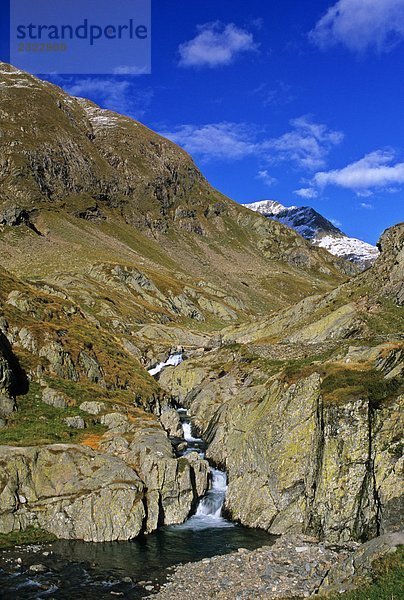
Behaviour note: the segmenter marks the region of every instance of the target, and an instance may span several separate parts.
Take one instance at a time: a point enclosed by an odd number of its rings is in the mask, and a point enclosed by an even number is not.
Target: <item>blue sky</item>
[[[58,76],[53,80],[73,94],[89,97],[100,105],[132,116],[174,140],[190,152],[210,183],[239,203],[274,198],[286,205],[310,205],[339,225],[346,233],[374,243],[385,228],[404,218],[404,0],[248,0],[193,0],[187,3],[170,0],[153,0],[152,5],[152,74],[136,76]],[[6,24],[3,20],[1,58],[6,59]]]

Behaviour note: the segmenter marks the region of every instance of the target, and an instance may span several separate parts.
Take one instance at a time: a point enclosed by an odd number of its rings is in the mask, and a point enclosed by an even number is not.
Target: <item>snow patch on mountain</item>
[[[277,220],[298,232],[301,236],[310,241],[315,245],[326,249],[332,254],[355,263],[363,269],[369,267],[379,255],[379,250],[374,246],[361,240],[347,236],[330,221],[310,207],[299,207],[295,206],[287,207],[276,201],[270,200],[265,200],[242,205],[269,218]]]
[[[379,256],[379,250],[375,247],[361,240],[355,238],[351,238],[345,235],[339,237],[335,236],[326,235],[318,238],[313,242],[318,246],[323,247],[333,254],[358,263],[367,263],[371,264]],[[369,266],[368,264],[363,266]]]
[[[271,216],[276,215],[280,212],[284,211],[287,208],[280,203],[276,201],[270,200],[262,200],[264,201],[259,201],[247,204],[243,204],[243,206],[261,214],[265,216]],[[292,208],[298,208],[296,207],[289,207]]]

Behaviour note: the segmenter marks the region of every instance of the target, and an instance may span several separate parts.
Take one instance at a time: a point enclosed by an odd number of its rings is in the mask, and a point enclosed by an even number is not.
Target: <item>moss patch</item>
[[[0,549],[8,549],[23,545],[34,544],[41,544],[53,542],[57,539],[54,535],[43,530],[32,527],[29,527],[23,531],[16,531],[6,534],[0,534]]]

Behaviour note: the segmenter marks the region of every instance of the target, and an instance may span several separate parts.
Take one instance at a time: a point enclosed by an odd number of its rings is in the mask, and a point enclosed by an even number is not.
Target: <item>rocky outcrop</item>
[[[170,437],[174,437],[183,438],[183,431],[182,426],[178,412],[172,408],[168,408],[163,410],[160,416],[160,421],[164,429]]]
[[[43,402],[56,408],[60,408],[64,409],[68,406],[68,402],[65,396],[59,392],[50,388],[45,388],[42,392],[42,400]]]
[[[404,222],[386,230],[381,237],[378,243],[378,247],[381,252],[381,258],[376,262],[375,267],[368,275],[369,280],[376,282],[380,285],[379,292],[392,298],[401,307],[404,303]]]
[[[196,505],[198,499],[206,492],[208,487],[209,467],[207,461],[203,460],[195,453],[179,458],[175,457],[172,446],[163,430],[152,422],[132,425],[126,421],[126,428],[117,422],[110,428],[109,432],[102,437],[99,446],[102,451],[119,457],[135,469],[146,488],[145,503],[147,513],[145,528],[147,532],[153,531],[161,524],[174,524],[181,523],[185,520]]]
[[[337,564],[333,565],[319,588],[320,595],[326,596],[348,592],[358,589],[362,589],[366,586],[372,583],[375,577],[375,566],[381,560],[396,552],[399,546],[404,546],[404,531],[394,533],[386,534],[366,542],[344,559],[338,561]]]
[[[195,453],[177,459],[166,434],[155,422],[131,423],[123,413],[115,412],[96,416],[110,428],[97,442],[97,452],[82,446],[61,444],[35,448],[16,448],[0,445],[0,532],[6,533],[34,525],[63,538],[98,542],[134,538],[142,531],[152,532],[161,524],[183,523],[208,487],[209,465]],[[70,427],[83,429],[85,420],[78,416],[65,418]]]
[[[59,444],[40,448],[20,448],[0,446],[0,532],[5,533],[34,525],[65,539],[79,539],[96,542],[101,541],[126,540],[135,537],[141,532],[145,511],[143,500],[144,487],[134,470],[118,458],[100,454],[79,446]]]
[[[9,416],[15,408],[15,394],[26,392],[27,386],[26,376],[19,364],[18,360],[12,351],[11,347],[8,340],[0,330],[0,419]]]
[[[357,383],[370,376],[375,377],[373,393],[356,388],[338,391],[338,381],[332,394],[327,392],[327,372],[317,371],[314,362],[309,376],[295,375],[295,382],[288,381],[276,368],[272,377],[243,357],[227,370],[214,365],[220,363],[230,365],[231,352],[224,350],[215,359],[215,352],[183,363],[173,371],[167,370],[161,374],[160,383],[186,406],[209,445],[207,455],[213,462],[226,468],[229,482],[226,503],[228,515],[246,525],[265,529],[272,533],[304,532],[338,543],[354,539],[363,540],[398,528],[403,504],[401,481],[402,460],[399,447],[400,431],[403,426],[402,408],[404,397],[394,394],[394,384],[390,396],[388,378],[396,368],[400,350],[388,345],[359,352],[349,351],[346,359],[350,370],[344,372],[347,378],[354,376]],[[379,380],[377,375],[358,375],[371,355],[374,364],[386,366],[386,372]],[[344,367],[331,363],[327,368],[333,373]],[[376,399],[376,385],[387,392]],[[361,356],[364,363],[351,364]]]

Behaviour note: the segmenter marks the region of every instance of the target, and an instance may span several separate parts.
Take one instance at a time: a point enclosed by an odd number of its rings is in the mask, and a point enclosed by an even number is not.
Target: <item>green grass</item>
[[[335,595],[328,597],[328,600],[401,600],[404,596],[404,551],[403,546],[400,546],[395,553],[389,555],[374,565],[375,573],[375,579],[374,583],[361,589],[354,591]]]
[[[397,379],[392,379],[388,380],[384,379],[383,373],[373,368],[357,369],[359,368],[346,368],[334,364],[325,369],[325,373],[319,372],[323,375],[322,388],[325,402],[329,404],[337,404],[360,398],[368,399],[374,408],[378,408],[381,404],[394,396],[398,395],[401,385]]]
[[[39,384],[31,383],[28,393],[24,396],[17,397],[17,410],[9,417],[6,427],[0,430],[0,445],[28,446],[57,443],[79,443],[83,437],[95,434],[103,434],[107,428],[93,422],[92,417],[75,407],[70,407],[63,409],[53,407],[42,402]],[[82,430],[76,430],[68,427],[64,421],[67,416],[81,415],[86,422],[86,428]]]
[[[403,316],[403,311],[402,307],[397,306],[393,301],[387,298],[379,298],[378,301],[380,307],[380,311],[375,312],[366,316],[367,323],[371,331],[377,334],[381,334],[401,332],[402,330]]]
[[[0,534],[0,549],[10,549],[16,546],[34,544],[41,544],[53,542],[57,539],[54,535],[43,530],[32,527],[29,527],[23,531],[16,531],[6,534]]]

